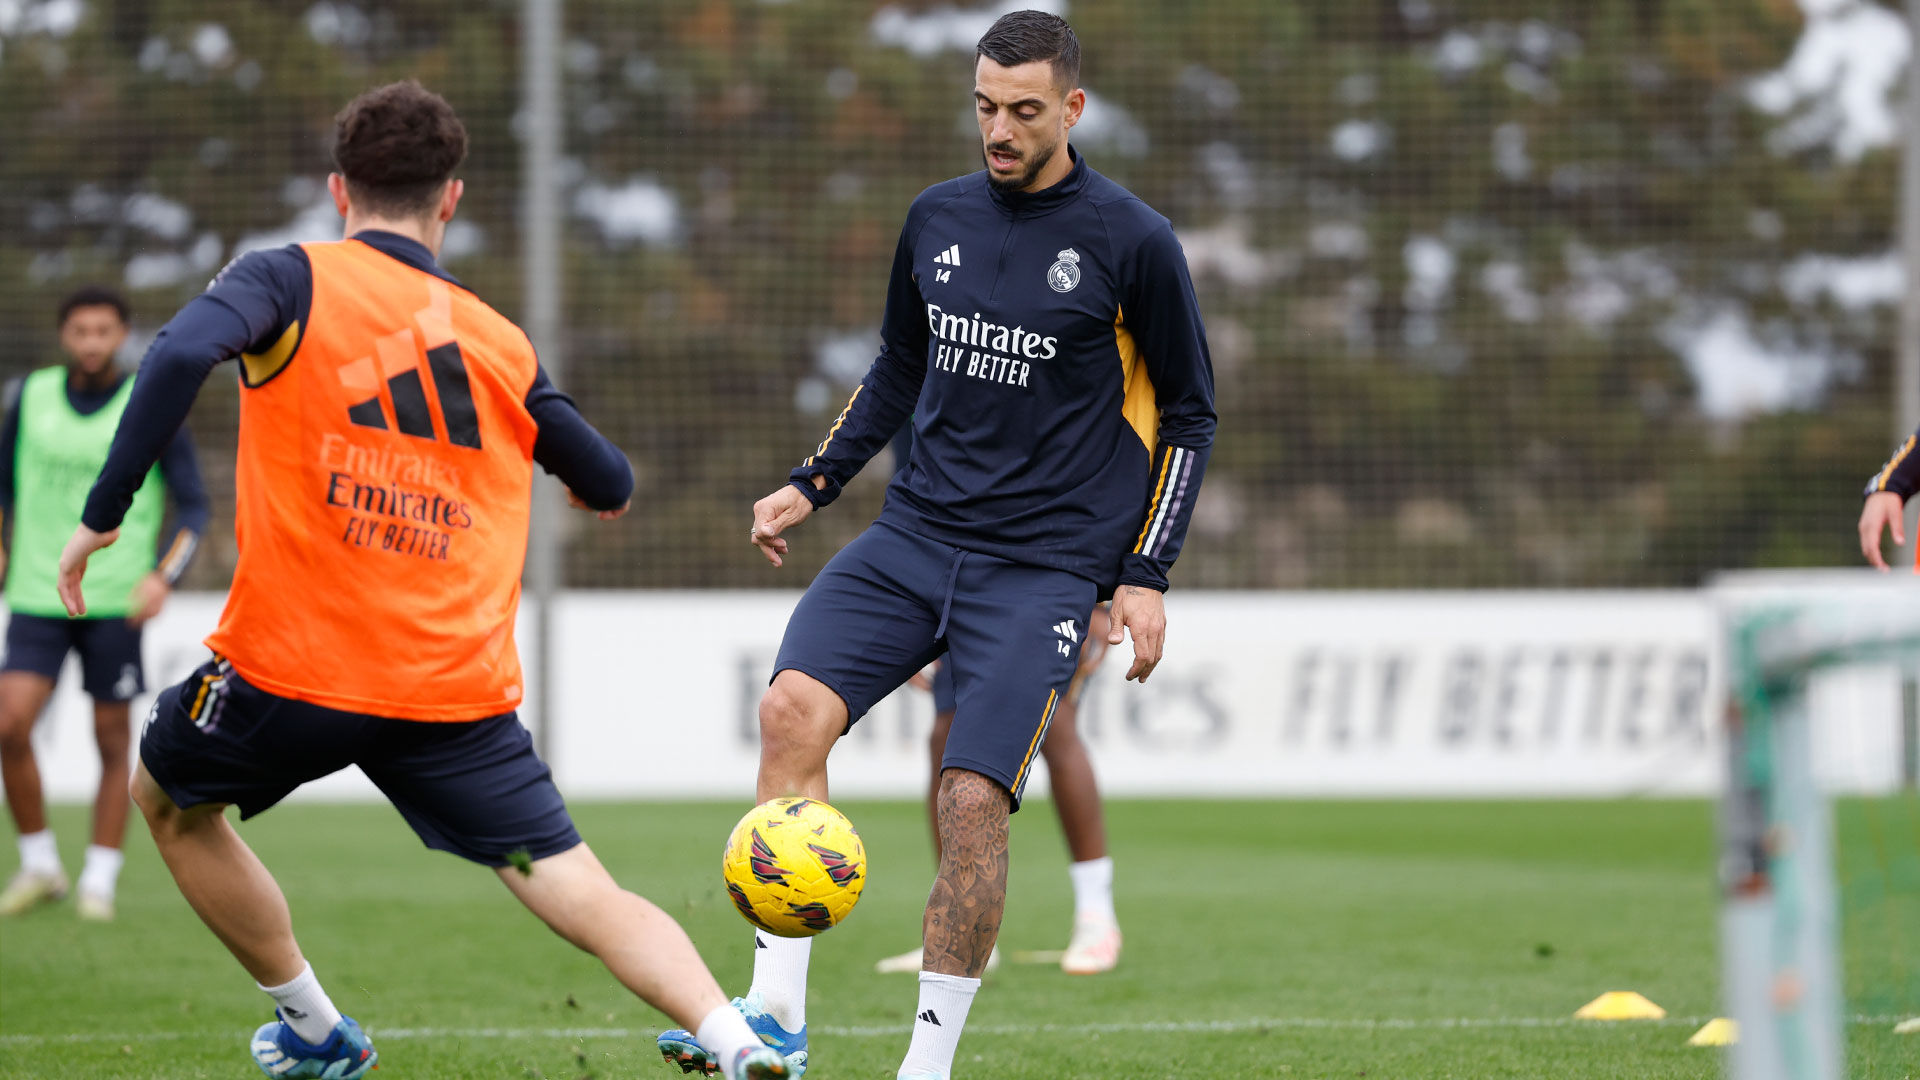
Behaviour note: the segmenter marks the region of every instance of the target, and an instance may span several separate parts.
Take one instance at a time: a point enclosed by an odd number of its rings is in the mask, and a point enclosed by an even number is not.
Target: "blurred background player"
[[[1123,941],[1113,903],[1113,864],[1107,848],[1104,818],[1097,780],[1087,748],[1077,731],[1077,707],[1090,680],[1106,656],[1110,624],[1105,606],[1100,604],[1089,615],[1087,634],[1072,682],[1056,709],[1042,748],[1054,805],[1072,862],[1068,869],[1076,903],[1073,931],[1059,964],[1068,974],[1098,974],[1115,968]],[[915,676],[915,683],[931,691],[936,714],[929,738],[930,775],[927,794],[927,809],[936,863],[941,853],[937,802],[946,743],[956,707],[951,666],[938,660],[929,672]],[[923,950],[918,948],[877,962],[876,971],[883,973],[916,972],[923,967]],[[907,467],[913,444],[911,423],[902,428],[892,443],[896,473]],[[1000,959],[997,947],[990,952],[985,971],[996,969]]]
[[[1862,554],[1871,565],[1883,571],[1889,569],[1881,550],[1882,536],[1890,531],[1894,544],[1903,546],[1907,543],[1904,516],[1905,501],[1920,489],[1920,430],[1898,448],[1891,459],[1870,479],[1865,492],[1865,501],[1858,526]],[[1920,557],[1916,558],[1916,570],[1920,572]]]
[[[54,569],[61,546],[78,523],[89,484],[107,458],[109,444],[137,377],[118,369],[114,359],[129,334],[129,307],[114,290],[92,285],[70,294],[59,308],[58,327],[65,365],[47,367],[7,384],[0,428],[0,510],[11,530],[11,557],[2,556],[8,617],[4,662],[0,662],[0,777],[19,837],[20,869],[0,896],[0,916],[14,916],[66,894],[68,883],[46,812],[31,736],[70,651],[79,654],[83,690],[94,700],[94,732],[102,767],[75,908],[82,919],[112,919],[129,803],[130,700],[145,690],[141,629],[162,607],[192,558],[210,514],[189,434],[178,430],[142,480],[123,527],[123,543],[95,566],[97,604],[84,619],[68,619],[57,592]],[[174,503],[174,532],[163,549],[159,546],[168,495]]]
[[[599,958],[634,993],[714,1040],[729,1080],[787,1076],[781,1055],[761,1044],[723,994],[679,925],[649,902],[618,887],[583,841],[516,711],[524,688],[514,639],[535,462],[565,481],[575,504],[609,521],[626,512],[633,485],[629,463],[547,379],[525,334],[445,273],[436,258],[465,187],[452,174],[466,155],[467,133],[446,101],[411,81],[368,90],[338,114],[329,189],[349,239],[252,253],[236,261],[162,330],[60,565],[60,595],[69,614],[87,612],[80,586],[90,558],[115,540],[148,467],[185,418],[211,369],[238,356],[243,389],[237,467],[239,561],[207,664],[159,696],[143,733],[133,793],[181,893],[278,1007],[249,1048],[268,1076],[354,1080],[378,1062],[371,1041],[328,997],[294,939],[285,895],[222,813],[231,803],[251,818],[308,782],[355,764],[385,793],[427,846],[494,868],[510,890],[560,936]]]
[[[1112,593],[1110,641],[1128,631],[1136,653],[1127,678],[1146,679],[1163,655],[1167,574],[1182,545],[1216,429],[1211,361],[1184,254],[1166,218],[1082,161],[1066,138],[1085,110],[1077,40],[1063,19],[1033,10],[1002,15],[977,43],[973,99],[986,169],[924,190],[907,213],[890,275],[879,354],[823,442],[782,487],[756,504],[750,538],[777,567],[789,548],[782,534],[831,501],[911,416],[916,444],[907,469],[893,478],[880,518],[830,560],[792,613],[760,713],[759,797],[827,798],[827,759],[837,740],[878,701],[942,654],[952,667],[957,708],[946,744],[936,808],[942,858],[923,921],[924,964],[910,1045],[897,1076],[945,1080],[1004,911],[1010,819],[1058,704],[1074,678],[1088,611]],[[806,973],[812,940],[756,934],[753,984],[742,1003],[766,1038],[804,1066]],[[702,1060],[709,1052],[690,1031],[672,1030],[659,1037],[668,1058]]]

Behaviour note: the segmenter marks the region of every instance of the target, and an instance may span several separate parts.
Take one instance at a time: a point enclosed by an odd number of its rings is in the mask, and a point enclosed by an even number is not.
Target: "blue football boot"
[[[787,1071],[783,1073],[766,1073],[753,1077],[792,1077],[796,1080],[804,1074],[808,1062],[807,1039],[805,1025],[797,1032],[787,1032],[764,1008],[759,994],[751,991],[746,997],[733,999],[732,1005],[741,1012],[751,1030],[784,1059]],[[684,1029],[673,1029],[658,1035],[657,1044],[667,1064],[680,1066],[684,1073],[700,1072],[710,1076],[720,1072],[720,1064],[713,1054],[699,1044],[694,1034]]]
[[[253,1058],[266,1075],[280,1080],[359,1080],[376,1066],[378,1054],[357,1023],[351,1017],[342,1017],[323,1042],[317,1045],[306,1043],[282,1018],[266,1024],[255,1032],[250,1045]]]

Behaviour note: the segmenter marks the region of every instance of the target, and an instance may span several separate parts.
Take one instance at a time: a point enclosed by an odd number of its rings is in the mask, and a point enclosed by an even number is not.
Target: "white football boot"
[[[1111,970],[1117,965],[1122,945],[1122,935],[1117,922],[1102,918],[1080,918],[1076,920],[1070,943],[1061,958],[1061,969],[1068,974],[1083,975],[1103,973]]]
[[[20,915],[41,904],[58,901],[67,895],[69,884],[64,872],[29,871],[23,869],[16,874],[0,894],[0,918]]]

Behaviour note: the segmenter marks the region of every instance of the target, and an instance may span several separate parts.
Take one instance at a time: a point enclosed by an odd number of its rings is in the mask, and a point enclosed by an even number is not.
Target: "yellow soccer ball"
[[[757,927],[778,936],[794,938],[812,936],[835,926],[852,911],[864,887],[867,871],[865,848],[855,828],[844,815],[822,801],[786,796],[757,806],[740,820],[729,837],[723,860],[723,876],[729,895],[742,916]]]

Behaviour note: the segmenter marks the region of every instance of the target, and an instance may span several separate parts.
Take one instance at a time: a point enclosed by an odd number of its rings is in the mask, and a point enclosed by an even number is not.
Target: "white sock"
[[[18,841],[21,869],[25,871],[44,874],[59,874],[63,872],[54,835],[50,829],[44,829],[38,832],[19,835]]]
[[[309,963],[294,979],[283,985],[272,987],[258,984],[260,989],[270,995],[278,1005],[282,1017],[302,1040],[315,1045],[323,1043],[343,1017],[322,988]]]
[[[759,993],[761,1006],[788,1032],[797,1032],[804,1026],[807,978],[812,938],[784,938],[756,930],[753,978],[750,991]]]
[[[731,1080],[734,1060],[743,1048],[765,1045],[751,1029],[738,1009],[729,1003],[715,1008],[699,1024],[695,1032],[698,1043],[721,1063],[722,1076]]]
[[[1076,921],[1098,919],[1117,924],[1112,892],[1113,863],[1110,856],[1070,864],[1068,871],[1074,888]]]
[[[86,848],[84,865],[78,884],[80,892],[112,900],[115,893],[117,878],[125,861],[122,850],[96,845],[90,845]]]
[[[950,1076],[957,1045],[973,1000],[981,984],[980,979],[922,971],[919,976],[920,986],[918,1007],[909,1049],[898,1073],[900,1077]]]

